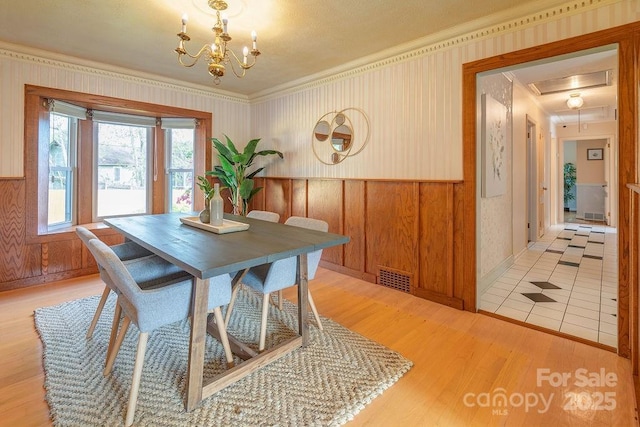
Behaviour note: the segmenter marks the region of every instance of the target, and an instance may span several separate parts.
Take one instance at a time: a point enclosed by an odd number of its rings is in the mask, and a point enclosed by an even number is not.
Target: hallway
[[[515,260],[513,265],[488,287],[480,299],[480,309],[489,312],[617,348],[617,270],[618,266],[617,249],[617,229],[602,225],[569,223],[550,228],[541,240],[533,244]]]

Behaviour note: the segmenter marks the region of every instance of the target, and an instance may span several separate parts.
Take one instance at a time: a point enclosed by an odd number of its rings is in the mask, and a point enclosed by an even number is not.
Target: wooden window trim
[[[75,226],[49,231],[47,225],[47,210],[39,207],[48,205],[48,175],[42,171],[48,170],[48,157],[42,154],[48,154],[49,112],[46,106],[46,99],[55,99],[79,105],[89,109],[149,116],[158,118],[171,117],[185,117],[197,119],[199,124],[195,130],[194,165],[194,175],[202,175],[206,171],[207,165],[211,165],[212,153],[211,139],[212,135],[212,113],[110,97],[30,85],[25,85],[25,116],[24,163],[26,198],[25,202],[26,214],[25,218],[26,244],[32,244],[58,240],[66,233],[75,233]],[[78,224],[94,229],[104,228],[103,223],[92,223],[92,212],[93,122],[89,120],[79,120],[79,134],[76,178],[78,183],[76,196]],[[155,127],[155,142],[157,149],[157,180],[153,182],[152,213],[156,214],[165,212],[165,182],[164,133],[159,125]],[[199,188],[195,185],[194,210],[203,209],[203,197]]]

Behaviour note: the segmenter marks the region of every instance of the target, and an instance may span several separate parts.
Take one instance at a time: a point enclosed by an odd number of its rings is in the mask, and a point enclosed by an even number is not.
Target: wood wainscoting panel
[[[360,272],[365,272],[365,182],[358,180],[347,180],[344,184],[344,210],[343,215],[344,223],[343,234],[350,236],[350,241],[344,245],[344,267]]]
[[[414,283],[412,293],[448,305],[461,309],[463,305],[462,300],[454,297],[454,264],[455,260],[454,245],[454,210],[454,185],[450,183],[420,183],[420,218],[419,249],[420,259],[419,280]]]
[[[283,218],[283,222],[291,215],[306,217],[308,204],[307,187],[308,180],[304,179],[292,179],[291,184],[290,205],[291,209],[289,213]]]
[[[81,240],[77,238],[71,239],[42,243],[42,268],[45,275],[58,273],[81,269],[83,256],[82,257],[83,244]]]
[[[7,179],[2,178],[0,184],[0,289],[3,289],[2,283],[36,276],[41,274],[40,259],[40,245],[25,245],[25,180],[21,178]]]
[[[368,181],[366,185],[365,219],[366,247],[366,257],[365,272],[378,276],[380,267],[386,267],[415,274],[419,271],[418,261],[419,209],[418,203],[419,197],[419,184],[415,182],[402,182]]]
[[[339,234],[343,234],[343,180],[309,180],[307,186],[307,216],[328,222],[330,232]],[[322,255],[323,260],[339,265],[343,265],[344,258],[343,253],[343,245],[324,249]]]
[[[264,210],[275,212],[280,214],[280,222],[283,222],[290,215],[291,209],[291,202],[290,198],[291,192],[291,179],[270,179],[265,183],[263,191],[264,195]]]

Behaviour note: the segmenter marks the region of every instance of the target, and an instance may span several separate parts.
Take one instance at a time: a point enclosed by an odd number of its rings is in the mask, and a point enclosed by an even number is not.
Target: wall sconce
[[[575,93],[577,94],[571,94],[568,100],[567,101],[567,106],[571,109],[578,109],[582,107],[584,103],[584,101],[582,97],[581,97],[579,93]]]

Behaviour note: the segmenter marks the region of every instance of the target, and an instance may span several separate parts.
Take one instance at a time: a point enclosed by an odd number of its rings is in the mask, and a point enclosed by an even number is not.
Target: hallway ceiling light
[[[567,106],[571,109],[578,109],[583,106],[584,102],[583,98],[581,97],[579,93],[574,93],[576,94],[571,94],[567,101]]]
[[[528,85],[531,90],[538,95],[544,95],[562,92],[571,91],[612,85],[612,70],[601,71],[583,74],[578,74],[561,78],[557,78],[531,83]]]

